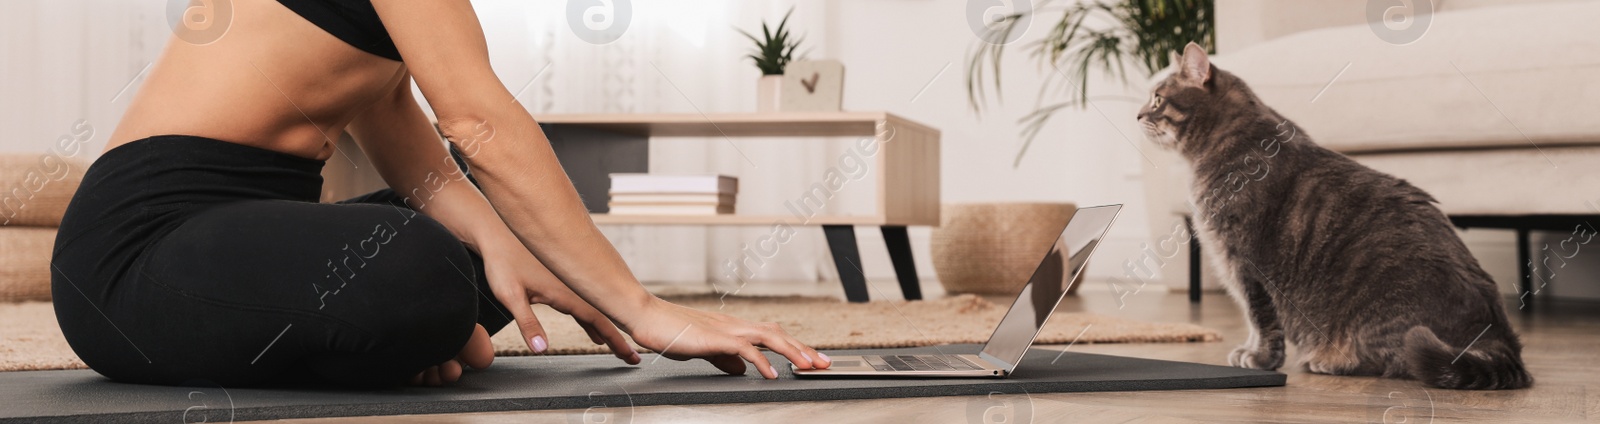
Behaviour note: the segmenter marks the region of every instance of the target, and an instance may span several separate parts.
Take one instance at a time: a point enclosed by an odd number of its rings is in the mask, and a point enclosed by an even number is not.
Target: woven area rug
[[[663,297],[671,302],[695,308],[725,313],[749,320],[777,322],[799,339],[818,349],[849,349],[903,347],[985,342],[1007,309],[971,294],[924,301],[877,301],[864,304],[853,304],[830,298],[788,296],[784,297],[726,297],[715,295],[690,295]],[[0,304],[0,371],[86,368],[63,339],[49,302]],[[1222,337],[1214,330],[1187,323],[1149,323],[1089,313],[1058,312],[1049,320],[1037,344],[1101,343],[1176,342],[1219,341]],[[593,345],[578,325],[564,315],[540,304],[534,309],[549,336],[551,346],[546,354],[589,354],[606,352],[605,347]],[[525,343],[520,340],[520,333],[512,325],[493,337],[497,354],[505,356],[530,355]]]

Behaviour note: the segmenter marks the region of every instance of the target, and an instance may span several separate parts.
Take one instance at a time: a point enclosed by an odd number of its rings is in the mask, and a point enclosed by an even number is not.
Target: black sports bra
[[[393,41],[380,19],[370,0],[277,0],[283,5],[322,29],[354,47],[378,56],[398,61],[402,59]]]

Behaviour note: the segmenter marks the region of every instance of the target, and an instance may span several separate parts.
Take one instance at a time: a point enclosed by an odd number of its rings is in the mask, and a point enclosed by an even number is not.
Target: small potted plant
[[[755,51],[747,56],[752,59],[763,74],[757,85],[757,112],[778,112],[784,73],[802,39],[792,38],[786,23],[793,11],[791,6],[775,29],[770,29],[766,22],[762,23],[762,38],[758,38],[751,34],[742,30],[737,30],[755,44]]]

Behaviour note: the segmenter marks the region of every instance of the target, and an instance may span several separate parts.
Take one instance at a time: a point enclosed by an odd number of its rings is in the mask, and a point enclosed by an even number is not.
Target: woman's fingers
[[[750,343],[765,347],[783,356],[798,367],[802,369],[812,369],[820,366],[817,353],[789,335],[778,325],[774,323],[757,323],[752,325],[754,331],[746,337]]]
[[[828,368],[831,364],[831,360],[827,357],[811,347],[801,342],[785,332],[781,334],[790,344],[799,348],[804,356],[810,361],[813,368]]]
[[[747,368],[743,359],[736,355],[718,355],[706,358],[706,360],[722,371],[731,375],[741,375],[745,374]]]
[[[570,317],[583,328],[586,334],[595,345],[605,345],[607,341],[600,329],[607,325],[611,325],[609,319],[593,308],[586,308],[580,313],[569,314]]]
[[[762,354],[759,349],[752,345],[747,344],[743,348],[739,349],[739,356],[754,365],[759,373],[765,378],[770,379],[774,379],[778,378],[777,372],[765,355]]]
[[[500,301],[512,314],[523,337],[523,341],[527,343],[531,351],[535,353],[543,353],[549,348],[548,339],[542,326],[533,312],[529,303],[525,297],[500,296],[497,292],[497,297]]]
[[[830,361],[821,355],[820,353],[791,336],[786,334],[782,334],[777,337],[785,341],[795,348],[807,361],[809,366],[795,363],[803,369],[826,368]]]
[[[631,365],[638,365],[641,361],[641,357],[618,328],[602,315],[599,315],[599,322],[593,323],[595,330],[605,342],[606,345],[613,351],[614,355]]]
[[[574,317],[574,319],[583,329],[594,345],[604,345],[605,341],[597,331],[594,325]]]
[[[606,345],[613,353],[617,357],[632,365],[640,364],[640,356],[627,339],[605,316],[596,312],[590,317],[573,317],[585,330],[597,345]]]
[[[762,355],[762,349],[746,342],[738,342],[745,345],[734,351],[743,361],[755,366],[755,372],[762,374],[762,378],[770,379],[774,379],[778,378],[778,368],[773,368],[773,363],[766,359],[766,355]],[[739,370],[739,374],[744,374],[744,370]],[[718,365],[717,368],[722,368],[722,365]],[[726,372],[726,367],[722,369]]]
[[[783,356],[798,367],[802,369],[808,369],[813,368],[812,357],[790,342],[786,337],[779,333],[769,331],[762,334],[759,344]]]

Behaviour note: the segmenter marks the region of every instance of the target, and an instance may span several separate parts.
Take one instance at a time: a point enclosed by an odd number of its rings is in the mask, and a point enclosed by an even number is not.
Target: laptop
[[[803,370],[790,366],[796,375],[802,377],[981,377],[1000,378],[1012,374],[1045,323],[1081,272],[1119,213],[1122,205],[1109,205],[1078,209],[1027,282],[980,354],[898,354],[855,356],[834,356],[829,369]]]

